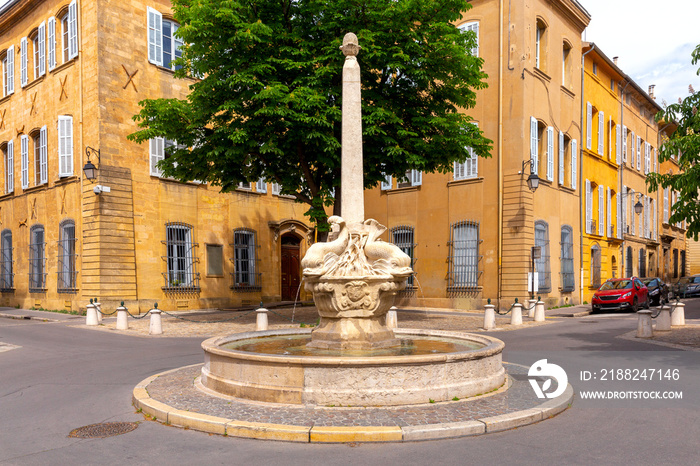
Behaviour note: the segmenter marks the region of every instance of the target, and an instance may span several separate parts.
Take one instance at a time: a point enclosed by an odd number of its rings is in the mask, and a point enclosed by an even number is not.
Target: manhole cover
[[[75,429],[69,433],[69,437],[78,438],[104,438],[123,434],[132,431],[137,428],[138,424],[129,422],[111,422],[109,423],[102,423],[85,426]]]

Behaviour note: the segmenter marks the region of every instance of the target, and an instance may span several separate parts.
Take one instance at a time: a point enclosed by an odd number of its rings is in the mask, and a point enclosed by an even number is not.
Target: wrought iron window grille
[[[200,275],[196,268],[199,260],[195,253],[198,244],[193,241],[193,229],[191,225],[179,222],[170,222],[166,224],[166,240],[161,242],[166,246],[166,256],[161,256],[166,263],[166,271],[163,275],[164,279],[164,284],[163,289],[167,291],[190,292],[196,292],[200,290],[199,282]]]
[[[73,293],[77,291],[77,279],[78,271],[76,270],[77,258],[77,239],[75,235],[75,227],[73,222],[65,222],[60,225],[61,239],[57,241],[58,247],[58,260],[57,281],[57,291],[60,293]]]
[[[1,235],[0,244],[1,263],[0,264],[0,291],[7,292],[14,291],[14,268],[13,253],[14,249],[12,245],[12,234],[10,230],[4,230]]]
[[[417,261],[415,257],[415,251],[417,244],[414,239],[414,228],[406,225],[400,225],[391,229],[391,238],[393,243],[411,258],[411,262],[410,265],[412,269]],[[407,280],[406,287],[402,292],[404,294],[408,294],[413,293],[415,287],[414,280],[414,275],[410,275]]]
[[[474,221],[460,221],[452,224],[450,231],[448,263],[447,292],[471,292],[478,291],[478,282],[483,271],[478,269],[483,256],[479,254],[479,246],[482,241],[479,235],[479,223]]]
[[[230,259],[233,263],[235,271],[231,273],[232,281],[231,289],[241,292],[252,292],[261,290],[261,275],[259,264],[258,252],[259,248],[256,231],[248,228],[238,228],[233,231],[234,242],[230,245],[234,248],[234,257]]]

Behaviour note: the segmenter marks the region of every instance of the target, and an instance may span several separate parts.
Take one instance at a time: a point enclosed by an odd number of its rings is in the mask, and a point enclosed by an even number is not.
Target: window
[[[396,245],[400,249],[412,259],[410,265],[413,269],[414,261],[415,244],[414,241],[414,228],[407,226],[399,226],[392,229],[391,232],[392,243]],[[414,284],[414,278],[412,274],[407,280],[407,288],[413,288]]]
[[[663,223],[668,224],[669,222],[669,195],[670,189],[671,188],[667,187],[663,189]]]
[[[530,139],[531,139],[530,154],[534,169],[536,174],[541,175],[540,178],[546,176],[546,180],[553,181],[553,173],[554,167],[553,163],[554,151],[553,147],[554,141],[553,127],[548,127],[542,122],[531,116]]]
[[[571,87],[571,61],[571,51],[572,47],[568,42],[564,42],[562,49],[562,86],[567,88]]]
[[[464,32],[471,31],[475,33],[476,39],[475,41],[476,45],[475,47],[471,49],[471,55],[479,57],[479,22],[470,22],[462,24],[459,28]]]
[[[592,193],[593,187],[590,180],[585,180],[585,191],[585,204],[586,208],[585,221],[585,233],[589,234],[593,233],[595,229],[594,224],[592,217],[593,207],[593,202]]]
[[[183,147],[176,144],[178,142],[160,137],[157,137],[149,140],[150,176],[163,177],[162,171],[158,166],[158,162],[169,158],[172,153],[171,148],[175,147],[177,150]]]
[[[538,18],[536,24],[536,33],[535,56],[535,67],[546,73],[546,60],[547,56],[546,52],[547,48],[547,27],[542,19]]]
[[[234,229],[234,261],[233,288],[240,290],[257,290],[261,289],[260,276],[257,265],[257,252],[256,231],[244,228]]]
[[[597,112],[598,116],[598,130],[597,137],[598,147],[597,151],[600,156],[605,156],[605,129],[604,131],[605,123],[605,118],[603,110]]]
[[[598,230],[597,234],[601,236],[605,235],[605,202],[604,198],[605,194],[605,189],[603,185],[598,185],[598,218],[597,220]]]
[[[69,39],[69,16],[67,12],[61,19],[61,27],[62,35],[61,33],[62,41],[62,50],[63,64],[70,60]]]
[[[681,252],[680,250],[680,262],[681,260],[680,267],[680,276],[683,277],[685,276],[686,264],[686,251],[682,250]]]
[[[2,231],[0,238],[0,251],[1,255],[0,272],[0,290],[5,291],[9,291],[14,289],[13,257],[12,232],[8,229]]]
[[[206,244],[207,262],[207,276],[218,277],[223,277],[223,245],[218,245]]]
[[[7,50],[2,60],[3,84],[3,97],[14,93],[14,45],[7,48]]]
[[[591,279],[590,284],[593,287],[599,287],[601,283],[601,250],[598,244],[594,244],[591,248],[590,255],[591,253],[590,275]]]
[[[29,282],[29,288],[30,292],[36,292],[45,291],[46,287],[46,279],[45,264],[46,266],[44,228],[40,225],[35,225],[30,230],[29,261],[30,261]]]
[[[47,23],[48,27],[47,34],[46,51],[49,71],[53,70],[57,66],[56,51],[56,17],[50,17]]]
[[[63,61],[64,63],[78,56],[77,14],[77,5],[76,0],[73,0],[70,4],[67,12],[61,16],[62,41]]]
[[[464,163],[454,162],[453,171],[453,179],[456,180],[478,178],[478,156],[474,152],[473,148],[467,147],[468,157]],[[478,126],[478,123],[473,122],[474,126]]]
[[[23,134],[20,136],[21,154],[21,179],[22,189],[27,189],[29,185],[29,177],[28,173],[29,157],[29,139],[27,135]]]
[[[405,174],[403,179],[399,180],[397,184],[397,188],[403,188],[407,187],[418,186],[422,184],[422,172],[418,170],[408,170]]]
[[[34,152],[34,168],[35,186],[47,183],[47,128],[45,126],[33,136]]]
[[[573,231],[571,227],[567,226],[563,226],[561,230],[561,254],[560,258],[561,264],[561,281],[562,291],[568,292],[574,290],[574,283],[573,242]]]
[[[60,225],[58,248],[58,273],[57,290],[59,293],[64,292],[73,292],[77,290],[76,252],[76,244],[75,225],[72,220],[64,220]]]
[[[678,278],[678,249],[673,249],[673,278]]]
[[[535,270],[538,275],[538,290],[542,292],[547,292],[551,291],[551,280],[550,261],[549,248],[548,225],[546,222],[540,221],[535,222],[535,247],[540,247],[540,255],[539,259],[535,259]]]
[[[20,41],[20,70],[21,86],[23,87],[27,85],[28,81],[28,46],[27,37],[23,37]]]
[[[571,188],[575,190],[577,186],[577,154],[578,156],[577,140],[573,139],[570,146],[571,148]]]
[[[593,74],[597,76],[598,66],[597,68],[597,63],[594,62],[592,65],[592,68]]]
[[[392,189],[393,183],[392,176],[390,175],[386,175],[384,179],[381,181],[380,185],[380,189],[383,190],[388,190]]]
[[[633,273],[633,254],[632,247],[628,245],[627,249],[626,258],[626,271],[625,276],[629,278],[630,277],[632,277]]]
[[[166,289],[190,289],[195,290],[199,288],[199,274],[196,270],[196,261],[194,249],[197,245],[192,241],[192,227],[187,224],[174,222],[166,224],[166,251],[167,271],[164,275]]]
[[[477,289],[480,272],[479,267],[480,256],[479,255],[479,223],[471,221],[464,221],[453,224],[451,228],[450,250],[449,261],[448,286],[448,291],[468,291]]]
[[[46,58],[45,60],[46,44],[46,23],[42,22],[38,29],[36,36],[33,37],[34,65],[34,79],[37,79],[45,74]]]
[[[179,24],[169,20],[164,20],[161,13],[149,7],[148,8],[148,58],[151,63],[171,69],[180,69],[180,66],[174,66],[171,62],[177,58],[180,58],[182,54],[181,50],[183,43],[181,39],[176,37],[176,33],[179,28]]]
[[[13,192],[14,192],[14,141],[10,140],[2,147],[3,153],[4,164],[5,170],[5,188],[4,192],[7,194]]]
[[[261,193],[267,193],[267,184],[263,178],[260,178],[256,183],[256,192]]]
[[[72,176],[74,171],[73,156],[73,116],[59,115],[58,120],[58,141],[59,163],[59,177],[63,177]]]
[[[646,252],[644,249],[640,249],[639,252],[639,277],[644,278],[646,277]]]

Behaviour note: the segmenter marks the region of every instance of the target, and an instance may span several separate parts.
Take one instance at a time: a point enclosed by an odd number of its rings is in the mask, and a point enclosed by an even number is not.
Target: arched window
[[[591,279],[590,282],[591,286],[595,287],[599,287],[601,283],[601,249],[598,244],[594,244],[591,248],[590,255],[590,275]]]
[[[0,238],[0,252],[1,256],[0,273],[0,289],[3,291],[10,291],[14,289],[13,257],[12,231],[8,229],[2,231]]]
[[[3,159],[3,164],[5,168],[5,174],[4,178],[5,184],[4,189],[4,193],[7,194],[14,192],[14,140],[10,139],[10,140],[0,145],[0,150],[2,151]]]
[[[414,228],[409,226],[398,226],[391,229],[391,236],[392,242],[411,258],[411,263],[410,265],[413,269],[414,263],[414,254],[415,250],[414,233]],[[412,288],[414,285],[414,278],[412,274],[407,281],[407,288]]]
[[[64,220],[60,225],[58,248],[58,275],[57,288],[58,292],[74,292],[77,288],[76,253],[76,244],[75,223],[71,220]]]
[[[537,18],[536,25],[535,52],[535,67],[546,73],[547,71],[547,26],[542,18]]]
[[[148,32],[148,58],[151,63],[175,70],[182,67],[171,64],[173,60],[182,56],[181,49],[183,45],[183,41],[175,34],[179,28],[179,23],[168,19],[164,19],[161,13],[149,7],[148,8],[147,16]]]
[[[567,226],[563,226],[561,229],[561,253],[560,257],[561,265],[561,281],[562,291],[574,291],[574,275],[573,252],[573,231],[571,227]]]
[[[548,225],[545,221],[537,221],[535,224],[535,246],[540,248],[540,258],[535,260],[535,268],[538,275],[538,290],[542,292],[547,292],[551,291],[551,282],[550,259],[549,248]]]
[[[29,259],[30,263],[29,274],[29,288],[30,292],[38,292],[45,291],[46,287],[46,256],[44,228],[42,225],[33,225],[30,230]]]

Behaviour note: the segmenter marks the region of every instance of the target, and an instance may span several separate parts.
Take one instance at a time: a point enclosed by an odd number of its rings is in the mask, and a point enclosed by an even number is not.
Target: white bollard
[[[685,326],[684,303],[678,302],[671,305],[671,326]]]
[[[544,322],[545,320],[545,309],[544,302],[540,301],[538,301],[535,306],[534,319],[535,322]]]
[[[511,311],[511,325],[522,325],[523,321],[522,320],[522,305],[519,303],[515,303]]]
[[[491,304],[485,305],[484,322],[483,328],[486,330],[492,330],[496,328],[495,315],[495,306]]]
[[[86,326],[96,326],[99,324],[97,314],[98,314],[94,304],[93,305],[92,301],[87,305],[86,312]]]
[[[662,306],[657,317],[655,331],[671,331],[671,323],[670,308],[667,306]]]
[[[535,314],[536,303],[539,301],[535,299],[531,299],[529,300],[528,301],[528,316],[529,318],[533,318]]]
[[[387,328],[392,329],[394,329],[398,327],[397,309],[396,306],[392,306],[388,312],[387,310],[386,319],[386,324]]]
[[[123,301],[122,305],[117,308],[117,317],[116,330],[126,330],[129,328],[128,323],[128,313],[127,308],[123,306]]]
[[[97,302],[97,298],[95,298],[94,303],[95,308],[97,312],[96,311],[98,323],[101,324],[102,322],[102,318],[103,318],[101,310],[101,303]]]
[[[637,338],[649,338],[653,337],[652,325],[652,321],[651,316],[652,312],[648,310],[637,311],[638,317],[638,321]]]
[[[256,331],[263,331],[268,330],[268,314],[267,316],[268,310],[261,307],[256,310]]]
[[[163,333],[162,328],[161,310],[157,309],[157,307],[153,307],[155,308],[150,310],[151,318],[150,316],[149,331],[149,335],[160,335]]]

